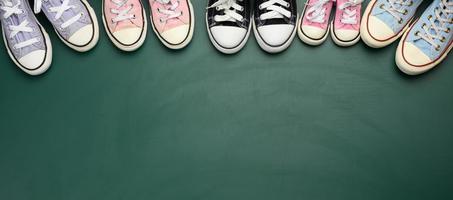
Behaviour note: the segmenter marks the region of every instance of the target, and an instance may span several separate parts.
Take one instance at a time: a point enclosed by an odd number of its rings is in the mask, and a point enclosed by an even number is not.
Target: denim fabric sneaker
[[[453,31],[453,0],[434,0],[433,2],[426,10],[415,24],[404,34],[403,38],[400,42],[396,54],[396,63],[400,70],[410,75],[420,74],[429,70],[441,62],[447,55],[453,46]]]
[[[91,7],[86,0],[34,0],[34,9],[35,13],[39,13],[41,9],[52,24],[59,38],[67,45],[76,51],[83,52],[90,50],[96,45],[99,37],[99,31],[97,19],[93,9]]]
[[[52,58],[52,47],[48,35],[37,21],[29,5],[28,0],[0,0],[0,17],[3,39],[9,55],[15,64],[23,71],[31,75],[38,75],[44,73],[50,66]]]
[[[408,27],[413,18],[416,10],[422,1],[423,0],[371,0],[364,13],[360,29],[362,40],[369,46],[375,48],[380,48],[389,45],[400,37]]]

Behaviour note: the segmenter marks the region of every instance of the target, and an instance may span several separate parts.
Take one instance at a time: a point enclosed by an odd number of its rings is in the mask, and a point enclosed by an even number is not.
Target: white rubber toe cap
[[[304,34],[312,39],[319,40],[317,39],[322,39],[325,35],[327,31],[326,29],[322,29],[322,28],[312,26],[302,25],[301,28]]]
[[[182,43],[187,37],[189,35],[190,27],[189,25],[182,25],[177,27],[176,27],[161,33],[162,38],[169,43],[174,45]]]
[[[374,39],[381,40],[386,40],[395,35],[395,34],[392,29],[378,18],[373,16],[370,16],[368,22],[368,30],[371,35]]]
[[[83,27],[73,34],[68,40],[71,43],[78,46],[84,46],[88,44],[91,40],[93,38],[94,32],[93,27],[91,24]]]
[[[243,41],[246,36],[247,32],[248,31],[244,28],[229,26],[215,26],[211,28],[210,27],[211,34],[215,41],[221,46],[225,48],[233,48],[238,46]]]
[[[272,46],[278,46],[282,45],[290,38],[292,34],[294,29],[294,25],[289,25],[286,24],[282,25],[267,25],[256,28],[258,32],[264,42]]]
[[[46,51],[44,50],[37,50],[32,52],[31,52],[24,56],[18,60],[20,64],[29,70],[34,70],[40,67],[43,63],[45,59],[46,53]]]
[[[403,50],[402,55],[404,55],[405,60],[411,65],[424,65],[432,62],[432,60],[422,51],[417,47],[411,43],[409,42],[404,42],[403,45]]]
[[[128,28],[126,29],[120,30],[113,33],[113,36],[120,42],[125,45],[131,45],[135,43],[140,39],[142,32],[142,28]]]
[[[335,36],[339,39],[343,41],[350,41],[356,39],[360,33],[356,30],[351,30],[341,29],[339,30],[334,30],[335,34]]]

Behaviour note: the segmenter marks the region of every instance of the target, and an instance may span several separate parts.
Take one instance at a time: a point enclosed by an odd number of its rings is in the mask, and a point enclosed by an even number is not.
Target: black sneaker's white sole
[[[254,19],[252,15],[252,19],[254,34],[256,39],[260,47],[265,51],[269,53],[278,53],[283,51],[287,49],[291,44],[297,31],[296,32],[297,28],[298,20],[299,16],[296,17],[296,22],[295,22],[293,30],[289,38],[287,38],[286,42],[281,45],[277,46],[272,46],[266,43],[261,37],[257,29]]]
[[[248,40],[250,33],[251,29],[251,25],[250,23],[246,34],[242,41],[241,40],[240,44],[235,47],[231,48],[224,47],[217,43],[217,42],[212,35],[212,33],[211,33],[207,19],[207,13],[205,19],[206,24],[206,28],[211,42],[217,50],[225,54],[234,54],[238,52],[244,47]]]

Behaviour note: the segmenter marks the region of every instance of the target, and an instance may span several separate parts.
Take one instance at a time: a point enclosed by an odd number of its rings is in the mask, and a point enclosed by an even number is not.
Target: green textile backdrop
[[[133,53],[124,53],[113,47],[101,26],[101,38],[96,48],[87,53],[77,53],[62,44],[43,16],[39,17],[51,36],[54,49],[53,65],[46,74],[36,77],[26,75],[13,65],[1,41],[0,65],[0,200],[170,200],[174,199],[221,200],[293,200],[297,199],[320,200],[389,200],[445,200],[453,199],[453,61],[452,55],[434,70],[421,76],[409,77],[399,72],[394,63],[395,44],[383,49],[369,49],[362,42],[350,48],[341,48],[334,45],[330,38],[320,47],[309,47],[296,38],[288,50],[280,54],[271,55],[261,51],[252,35],[244,50],[236,55],[226,56],[218,53],[209,42],[204,22],[205,0],[192,0],[196,12],[196,29],[192,43],[185,50],[175,51],[165,49],[150,30],[144,47]],[[101,11],[101,0],[90,0],[98,15]]]

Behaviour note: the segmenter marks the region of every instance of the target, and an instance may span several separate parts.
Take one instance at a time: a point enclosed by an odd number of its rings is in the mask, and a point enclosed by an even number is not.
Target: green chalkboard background
[[[352,48],[341,48],[334,45],[330,38],[320,47],[309,47],[296,38],[288,50],[280,54],[271,55],[260,50],[253,35],[242,52],[232,56],[221,55],[212,47],[205,30],[204,17],[206,1],[192,0],[196,11],[196,29],[192,43],[185,49],[178,51],[167,50],[150,31],[143,47],[134,53],[124,53],[113,47],[102,28],[100,42],[94,50],[83,54],[77,53],[62,44],[43,16],[38,17],[50,34],[54,48],[53,64],[49,72],[39,77],[26,76],[9,59],[1,41],[0,65],[0,200],[170,200],[174,199],[221,200],[294,200],[299,199],[318,200],[389,200],[448,200],[453,199],[453,56],[448,58],[434,70],[421,76],[409,77],[399,72],[394,63],[395,44],[382,49],[369,49],[361,42]],[[101,13],[101,0],[90,0],[97,13]]]

